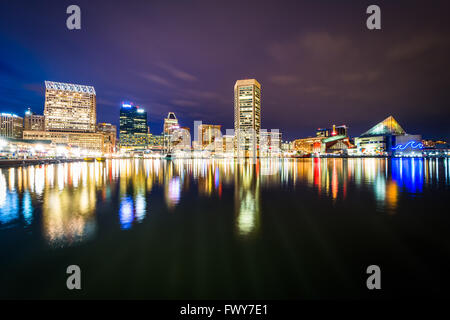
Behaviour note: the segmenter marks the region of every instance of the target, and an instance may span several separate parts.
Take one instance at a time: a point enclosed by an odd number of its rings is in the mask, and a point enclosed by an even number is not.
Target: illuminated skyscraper
[[[90,86],[45,81],[46,90],[45,95],[45,106],[44,110],[45,122],[45,131],[68,132],[95,132],[96,126],[96,93],[94,88]]]
[[[164,119],[164,126],[163,131],[164,129],[164,134],[167,135],[172,131],[179,128],[179,124],[174,112],[169,112],[167,118]]]
[[[147,112],[143,109],[138,106],[134,106],[128,103],[124,103],[120,110],[120,129],[119,133],[120,147],[124,149],[145,149],[148,145],[148,136]]]
[[[163,133],[164,139],[164,148],[167,152],[171,152],[174,143],[173,138],[174,132],[181,128],[180,127],[177,119],[174,112],[169,112],[167,118],[164,119]]]
[[[238,156],[251,157],[255,157],[259,156],[259,136],[261,125],[261,85],[257,80],[253,79],[237,80],[234,87],[234,117],[236,141],[236,151]]]

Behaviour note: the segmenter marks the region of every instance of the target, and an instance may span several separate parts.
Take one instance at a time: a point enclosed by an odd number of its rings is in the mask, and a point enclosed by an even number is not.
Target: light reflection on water
[[[377,211],[395,214],[401,194],[414,196],[423,192],[425,187],[439,184],[448,186],[450,182],[450,172],[449,159],[414,159],[410,158],[380,159],[316,159],[262,160],[255,164],[239,164],[233,160],[177,160],[168,162],[163,160],[112,160],[92,163],[82,162],[0,169],[0,229],[15,228],[29,228],[39,214],[43,235],[50,245],[58,247],[75,244],[95,236],[97,228],[97,212],[103,207],[114,208],[120,228],[129,230],[136,224],[143,222],[150,213],[152,197],[163,197],[168,212],[183,208],[183,200],[189,190],[197,193],[189,193],[189,197],[213,197],[220,202],[225,188],[233,191],[235,224],[237,233],[242,236],[249,236],[258,232],[262,211],[261,196],[262,190],[278,190],[283,188],[292,193],[300,186],[310,189],[317,197],[330,199],[334,202],[346,200],[355,189],[364,189],[374,196]],[[161,192],[152,192],[158,188]]]

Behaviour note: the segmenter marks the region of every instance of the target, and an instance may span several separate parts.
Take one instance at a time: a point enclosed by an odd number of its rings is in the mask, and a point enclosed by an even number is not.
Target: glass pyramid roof
[[[384,120],[373,127],[361,135],[361,137],[370,136],[395,135],[404,135],[405,133],[404,129],[403,129],[397,121],[391,116],[390,116]]]

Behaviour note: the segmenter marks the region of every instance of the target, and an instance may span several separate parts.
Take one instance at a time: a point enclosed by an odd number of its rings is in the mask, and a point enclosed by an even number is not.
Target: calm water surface
[[[111,160],[101,163],[70,163],[0,169],[0,298],[316,298],[400,297],[409,296],[445,296],[450,284],[450,218],[449,213],[450,159],[409,159],[326,159],[262,160],[255,164],[239,164],[231,160]],[[375,293],[366,290],[366,267],[372,264],[380,265],[382,272],[382,291]],[[66,267],[72,264],[80,265],[82,272],[82,290],[75,292],[66,290]]]

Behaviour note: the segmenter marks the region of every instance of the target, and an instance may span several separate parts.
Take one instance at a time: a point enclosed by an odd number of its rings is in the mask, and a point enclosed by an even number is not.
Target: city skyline
[[[383,29],[377,34],[365,29],[365,5],[334,4],[325,1],[330,9],[324,12],[323,5],[286,1],[284,6],[277,6],[272,2],[261,4],[253,17],[245,20],[243,14],[252,1],[243,3],[241,12],[233,2],[221,11],[217,4],[205,4],[205,9],[196,0],[190,5],[135,2],[135,7],[115,2],[115,12],[100,10],[104,4],[100,1],[93,4],[83,1],[79,3],[83,13],[83,25],[80,31],[68,31],[64,24],[64,3],[50,2],[45,23],[37,18],[45,6],[30,3],[33,20],[14,3],[2,4],[2,16],[0,32],[0,41],[6,50],[1,53],[1,102],[3,110],[20,114],[29,107],[37,113],[42,114],[44,93],[41,83],[47,80],[93,85],[98,93],[98,121],[118,124],[117,115],[123,100],[130,100],[146,109],[149,115],[149,125],[154,133],[162,132],[162,121],[167,112],[174,111],[185,124],[192,125],[195,120],[222,124],[223,128],[233,128],[233,95],[232,86],[236,79],[254,78],[263,83],[262,128],[280,128],[287,140],[310,135],[316,128],[345,124],[349,126],[349,134],[356,137],[372,125],[372,119],[382,119],[391,114],[406,126],[405,131],[420,131],[425,138],[448,139],[450,130],[445,121],[449,118],[448,95],[445,84],[447,79],[449,42],[444,32],[450,28],[447,20],[435,17],[446,12],[444,2],[435,3],[441,10],[427,8],[424,2],[410,4],[379,2],[380,7],[390,13],[383,16]],[[166,22],[156,17],[171,10],[176,5],[185,7],[182,16],[175,15]],[[217,19],[194,20],[206,9],[217,13]],[[223,34],[218,41],[197,31],[208,27],[212,34]],[[418,10],[422,13],[419,27],[411,15]],[[233,14],[233,25],[222,23]],[[124,19],[117,19],[116,12],[124,13]],[[101,47],[106,54],[90,49]],[[243,29],[255,35],[249,39]],[[170,40],[161,38],[161,30]],[[17,17],[12,21],[5,13]],[[276,21],[280,21],[276,27],[269,21]],[[409,31],[417,26],[417,32]]]
[[[447,198],[450,190],[450,58],[450,0],[396,0],[360,1],[312,0],[77,0],[0,0],[0,244],[0,300],[140,300],[151,314],[163,314],[163,318],[198,317],[218,318],[239,317],[285,318],[299,313],[306,301],[377,301],[397,299],[449,299],[448,255],[450,227]]]

